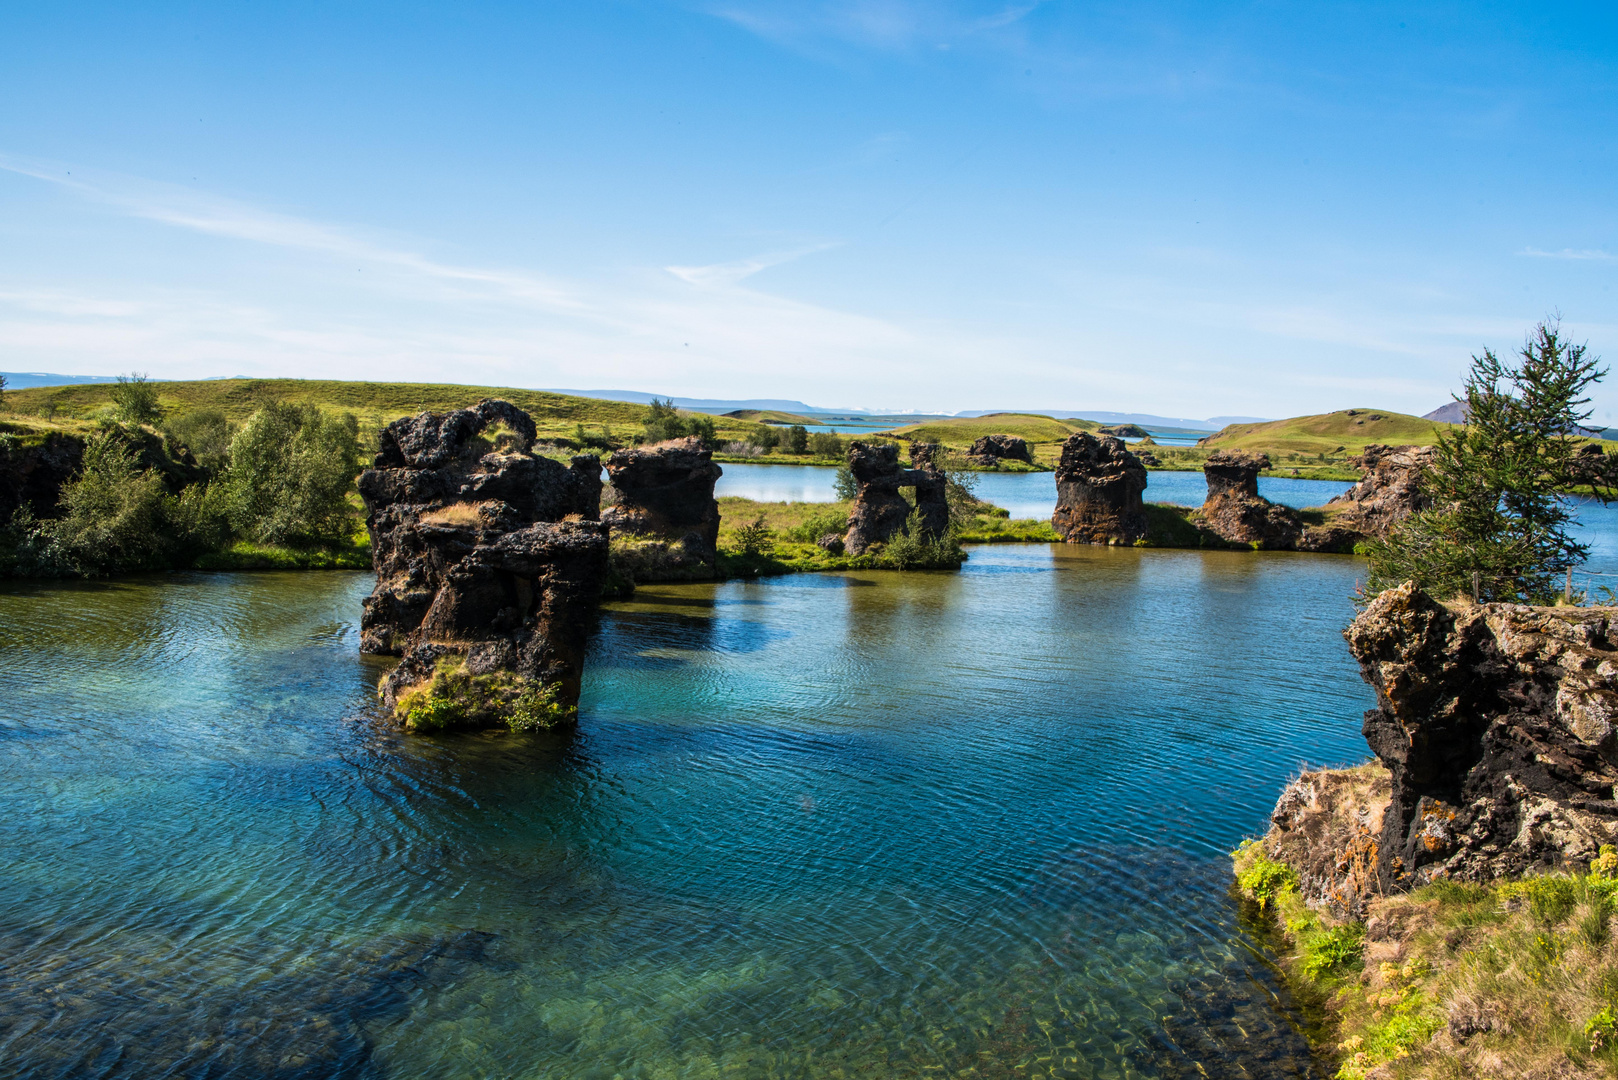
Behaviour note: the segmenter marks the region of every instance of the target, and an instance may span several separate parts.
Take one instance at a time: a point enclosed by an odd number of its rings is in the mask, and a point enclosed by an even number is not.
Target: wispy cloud
[[[1047,0],[1018,3],[975,3],[970,0],[825,0],[813,3],[789,3],[782,0],[729,0],[706,6],[707,13],[732,22],[757,35],[782,44],[802,44],[819,39],[830,39],[872,48],[891,50],[917,47],[944,47],[979,35],[1008,28],[1026,18]]]
[[[1558,251],[1549,251],[1528,247],[1517,253],[1521,256],[1579,261],[1618,261],[1618,256],[1599,249],[1577,249],[1565,248]]]
[[[791,262],[804,256],[838,247],[839,243],[820,243],[789,251],[765,254],[735,261],[699,266],[666,266],[667,272],[693,285],[712,288],[732,286],[765,269]]]
[[[38,179],[73,191],[86,198],[121,209],[129,215],[209,235],[313,252],[392,268],[451,283],[461,283],[496,288],[521,299],[558,309],[576,310],[584,306],[559,285],[532,274],[447,264],[408,250],[390,247],[335,227],[269,211],[193,189],[125,175],[79,171],[77,179],[70,170],[0,155],[0,170]]]

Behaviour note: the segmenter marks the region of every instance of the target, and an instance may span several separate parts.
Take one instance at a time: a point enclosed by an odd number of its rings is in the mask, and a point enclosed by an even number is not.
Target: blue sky
[[[1594,351],[1618,360],[1618,13],[1612,4],[1154,4],[734,0],[511,5],[216,2],[107,5],[19,1],[0,7],[0,369],[195,377],[238,374],[626,388],[707,397],[791,397],[822,405],[939,410],[1026,407],[1283,416],[1359,405],[1422,412],[1446,401],[1474,351],[1511,348],[1551,310]],[[1618,423],[1618,376],[1597,393],[1597,419]]]

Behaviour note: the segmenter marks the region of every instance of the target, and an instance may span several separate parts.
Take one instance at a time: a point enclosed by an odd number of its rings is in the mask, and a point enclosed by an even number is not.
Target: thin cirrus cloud
[[[1549,251],[1528,247],[1519,252],[1520,256],[1576,261],[1618,261],[1618,256],[1599,249],[1578,249],[1566,248],[1555,251]]]
[[[766,269],[791,262],[808,255],[842,246],[837,243],[820,243],[788,251],[765,254],[744,259],[702,266],[666,266],[665,271],[690,284],[709,288],[731,286]]]
[[[713,4],[704,8],[709,14],[728,20],[759,36],[778,43],[800,44],[824,38],[879,49],[905,49],[917,46],[946,47],[957,41],[1011,26],[1035,11],[1045,0],[1013,4],[936,3],[925,0],[847,0],[806,4],[769,0]]]

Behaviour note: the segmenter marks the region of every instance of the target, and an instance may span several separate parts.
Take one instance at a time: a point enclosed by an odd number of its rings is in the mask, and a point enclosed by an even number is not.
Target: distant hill
[[[33,372],[0,372],[4,378],[6,390],[18,390],[39,387],[104,383],[116,382],[116,376],[88,376]]]
[[[824,422],[810,417],[778,410],[746,409],[740,409],[722,413],[724,417],[776,425],[825,426]]]
[[[1464,402],[1452,401],[1422,416],[1423,419],[1453,424],[1465,423],[1468,415],[1468,407]]]
[[[213,379],[192,381],[153,381],[166,417],[178,416],[201,408],[218,409],[233,419],[242,420],[266,401],[304,402],[355,413],[367,430],[424,410],[444,411],[468,406],[487,396],[508,400],[531,414],[542,436],[570,436],[581,423],[594,435],[603,426],[622,436],[639,431],[648,411],[641,404],[584,398],[519,388],[458,385],[288,379]],[[36,387],[5,392],[6,419],[24,419],[30,415],[61,420],[88,420],[111,401],[111,387],[104,383]],[[718,416],[715,423],[720,438],[741,439],[753,437],[763,430],[754,422]]]
[[[991,415],[1045,415],[1080,418],[1102,425],[1135,424],[1144,427],[1162,429],[1179,429],[1187,431],[1214,432],[1226,423],[1234,422],[1238,419],[1229,417],[1204,420],[1165,417],[1152,414],[1127,413],[1091,410],[1071,410],[1059,409],[1043,413],[1033,410],[975,410],[958,412],[956,417],[973,418]],[[1243,420],[1250,420],[1255,418],[1239,418]]]
[[[624,390],[580,390],[558,389],[546,391],[550,393],[612,401],[648,404],[653,400],[672,400],[676,407],[693,411],[720,414],[744,410],[752,410],[787,413],[797,415],[835,413],[854,415],[864,414],[868,410],[852,409],[830,409],[811,406],[800,401],[785,399],[702,399]]]
[[[1369,443],[1431,445],[1436,441],[1437,423],[1428,419],[1385,410],[1350,409],[1330,413],[1252,424],[1234,424],[1203,440],[1202,445],[1214,449],[1249,449],[1258,451],[1313,454],[1358,453]]]
[[[938,442],[948,446],[965,447],[984,435],[1007,434],[1021,437],[1032,443],[1054,443],[1063,441],[1077,431],[1096,431],[1101,425],[1085,420],[1058,420],[1046,415],[1022,413],[996,413],[987,415],[930,421],[893,429],[893,434],[909,436],[919,441]]]

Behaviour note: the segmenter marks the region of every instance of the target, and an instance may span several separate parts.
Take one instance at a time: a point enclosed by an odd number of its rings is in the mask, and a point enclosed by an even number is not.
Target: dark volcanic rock
[[[698,437],[689,437],[650,446],[616,451],[607,459],[606,468],[618,501],[601,515],[616,535],[633,535],[657,547],[656,558],[645,562],[662,572],[649,576],[711,576],[715,567],[720,516],[713,489],[722,472]]]
[[[948,528],[947,481],[945,475],[934,465],[937,444],[913,444],[910,450],[913,468],[907,469],[900,465],[895,444],[854,442],[847,449],[847,463],[857,486],[857,493],[849,516],[849,528],[844,539],[845,551],[857,555],[903,531],[912,508],[899,489],[913,487],[924,533],[941,536]]]
[[[1065,441],[1056,471],[1057,505],[1052,520],[1053,528],[1069,543],[1131,543],[1145,536],[1147,522],[1141,495],[1147,486],[1146,468],[1119,438],[1109,436],[1098,439],[1087,433],[1077,433]]]
[[[55,513],[62,486],[77,473],[82,463],[85,445],[81,438],[52,432],[40,445],[30,447],[0,448],[0,526],[4,526],[21,506],[28,505],[36,517],[50,517]]]
[[[1210,455],[1203,466],[1209,492],[1201,509],[1202,527],[1229,543],[1255,545],[1267,548],[1295,548],[1303,534],[1303,524],[1295,510],[1269,502],[1258,494],[1257,474],[1271,465],[1267,455],[1219,449]]]
[[[553,685],[564,708],[576,705],[584,649],[607,563],[607,529],[597,521],[601,485],[599,462],[593,457],[575,457],[571,467],[527,453],[535,428],[527,414],[506,402],[483,400],[477,407],[398,420],[383,431],[375,466],[360,477],[378,580],[362,614],[362,652],[405,657],[384,682],[381,696],[392,707],[405,692],[429,680],[441,659],[462,657],[471,676],[510,675],[517,681]],[[512,430],[497,451],[480,434],[497,421]]]
[[[1364,736],[1392,777],[1392,801],[1383,818],[1376,863],[1383,887],[1409,887],[1443,876],[1479,881],[1590,860],[1602,844],[1618,842],[1618,638],[1618,610],[1489,604],[1450,610],[1408,583],[1380,594],[1344,633],[1379,703],[1365,715]]]
[[[1365,474],[1354,487],[1329,501],[1326,506],[1341,511],[1332,518],[1339,526],[1352,529],[1364,537],[1385,537],[1392,525],[1430,504],[1420,490],[1420,478],[1431,467],[1436,455],[1436,448],[1411,445],[1392,447],[1380,444],[1367,445],[1361,454],[1350,458],[1349,462]]]
[[[1013,460],[1032,464],[1031,452],[1025,439],[1005,434],[994,434],[979,438],[972,444],[968,452],[968,457],[979,465],[993,466],[1004,460]]]

